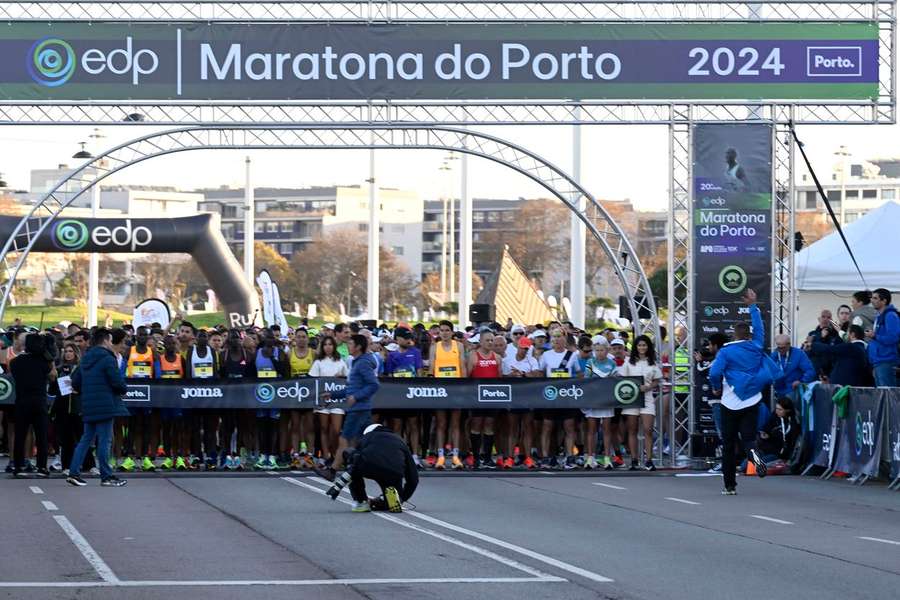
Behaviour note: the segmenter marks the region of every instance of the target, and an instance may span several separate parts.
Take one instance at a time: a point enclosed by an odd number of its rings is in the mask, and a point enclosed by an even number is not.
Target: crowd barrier
[[[478,409],[487,410],[534,409],[623,408],[643,406],[642,379],[633,377],[589,378],[583,379],[535,378],[482,379],[384,378],[373,403],[375,409],[431,410],[438,409]],[[322,394],[343,390],[347,380],[335,378],[299,378],[283,380],[267,380],[250,382],[163,380],[146,381],[129,380],[125,403],[130,406],[169,408],[313,409],[318,408],[346,408],[344,400],[323,399]],[[0,375],[0,405],[14,403],[14,384],[10,377]]]
[[[807,467],[802,474],[806,474],[816,467],[824,468],[821,478],[829,478],[837,472],[849,473],[855,482],[861,485],[871,477],[876,477],[883,472],[889,476],[891,489],[900,489],[900,388],[850,388],[844,400],[836,403],[834,398],[840,387],[819,384],[796,395],[806,444],[810,448]]]

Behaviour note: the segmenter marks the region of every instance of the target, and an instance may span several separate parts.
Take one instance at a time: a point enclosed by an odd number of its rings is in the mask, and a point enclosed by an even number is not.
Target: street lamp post
[[[849,158],[850,154],[846,146],[841,145],[834,155],[840,157],[841,180],[840,181],[841,186],[840,197],[840,223],[842,227],[846,224],[846,173],[848,165],[846,160]]]
[[[348,275],[347,298],[347,307],[346,309],[348,318],[351,314],[351,294],[352,284],[353,278],[357,277],[357,274],[352,270],[350,270]]]

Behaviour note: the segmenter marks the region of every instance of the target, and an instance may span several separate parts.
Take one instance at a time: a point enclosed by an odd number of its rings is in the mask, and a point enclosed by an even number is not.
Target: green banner
[[[582,24],[292,24],[12,23],[0,30],[0,101],[134,100],[201,100],[266,101],[349,99],[537,100],[590,99],[851,100],[878,98],[878,29],[876,23]]]

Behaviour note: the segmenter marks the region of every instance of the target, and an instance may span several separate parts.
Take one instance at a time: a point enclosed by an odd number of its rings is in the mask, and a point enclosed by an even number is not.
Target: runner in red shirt
[[[475,461],[473,466],[477,468],[496,469],[495,465],[492,460],[492,451],[494,443],[494,431],[495,411],[472,410],[470,421],[470,437],[471,451]],[[467,361],[467,369],[470,377],[480,379],[494,379],[502,377],[502,357],[496,354],[492,349],[494,334],[489,330],[485,330],[478,335],[478,345],[475,350],[469,354]],[[479,458],[479,448],[481,453]]]

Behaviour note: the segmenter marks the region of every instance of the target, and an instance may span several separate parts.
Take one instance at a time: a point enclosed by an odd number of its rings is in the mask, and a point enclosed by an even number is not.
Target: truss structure
[[[520,124],[668,124],[687,114],[693,122],[763,120],[779,123],[895,123],[895,38],[896,6],[894,0],[787,0],[749,4],[727,0],[650,1],[556,0],[407,0],[355,1],[333,0],[266,1],[94,0],[55,1],[36,0],[28,2],[0,2],[0,18],[12,22],[70,21],[81,22],[215,22],[228,23],[253,22],[416,23],[646,23],[661,22],[706,23],[759,21],[795,23],[862,22],[878,24],[879,32],[879,98],[872,100],[821,102],[792,101],[783,103],[694,101],[522,101],[500,102],[421,101],[267,102],[166,101],[145,102],[68,102],[0,101],[0,124],[141,124],[174,126],[189,125],[370,124],[497,125]]]
[[[563,171],[534,153],[495,137],[468,130],[420,126],[387,128],[367,126],[338,129],[326,126],[304,128],[285,127],[183,128],[151,134],[120,145],[86,162],[61,181],[38,202],[17,226],[0,253],[0,293],[0,321],[17,275],[38,238],[66,207],[110,175],[151,158],[184,151],[208,149],[418,149],[451,150],[478,156],[509,167],[541,185],[578,215],[603,249],[630,300],[632,314],[649,311],[652,316],[657,314],[655,302],[639,258],[621,229],[597,200]],[[659,337],[658,322],[656,318],[637,323],[638,331]],[[74,194],[66,192],[71,181],[79,184],[80,190]],[[581,198],[587,199],[585,208],[579,208]]]

